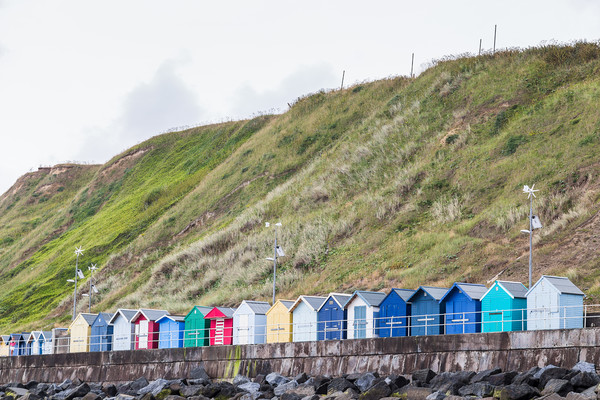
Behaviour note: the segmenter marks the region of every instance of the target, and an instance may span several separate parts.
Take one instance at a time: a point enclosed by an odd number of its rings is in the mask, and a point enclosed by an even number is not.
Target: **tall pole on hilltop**
[[[497,25],[495,25],[494,32],[493,50],[494,55],[495,54],[496,48],[496,43],[497,29]]]
[[[533,198],[536,197],[535,194],[538,190],[534,189],[535,184],[530,187],[525,184],[523,188],[523,193],[527,194],[530,201],[529,220],[529,230],[523,230],[520,232],[529,234],[529,290],[532,286],[532,240],[533,230],[541,228],[541,225],[537,219],[536,222],[537,226],[534,226],[534,217],[532,212],[533,208]]]

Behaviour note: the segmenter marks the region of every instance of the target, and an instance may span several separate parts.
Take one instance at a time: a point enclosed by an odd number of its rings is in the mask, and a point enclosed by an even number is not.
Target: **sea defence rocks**
[[[274,372],[267,375],[258,375],[253,378],[241,375],[229,380],[212,379],[202,365],[192,369],[187,376],[179,379],[157,379],[149,382],[144,376],[130,382],[83,382],[78,379],[44,383],[33,381],[22,383],[6,382],[0,386],[0,400],[220,400],[383,400],[473,400],[477,399],[520,400],[542,399],[547,400],[600,400],[600,378],[593,363],[578,363],[570,369],[549,365],[542,368],[532,368],[526,371],[502,371],[499,367],[482,371],[461,371],[436,373],[429,369],[417,370],[406,376],[382,375],[376,371],[361,373],[355,373],[332,377],[302,373],[294,377],[287,377]]]

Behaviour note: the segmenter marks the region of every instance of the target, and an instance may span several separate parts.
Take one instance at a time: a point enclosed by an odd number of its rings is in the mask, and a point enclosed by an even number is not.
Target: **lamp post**
[[[84,250],[80,247],[76,248],[75,252],[76,256],[75,277],[72,279],[66,280],[69,282],[73,282],[75,285],[74,289],[73,312],[72,319],[73,321],[76,317],[76,304],[77,286],[77,282],[78,278],[81,279],[84,277],[82,272],[78,267],[78,260],[80,255],[82,255]]]
[[[521,232],[529,235],[529,290],[532,286],[532,237],[534,229],[538,229],[542,227],[537,217],[532,214],[533,206],[533,198],[536,197],[535,192],[539,191],[534,189],[535,184],[530,187],[525,184],[523,188],[523,193],[527,194],[530,201],[529,220],[529,230],[521,230]]]
[[[285,255],[283,249],[277,245],[277,228],[283,225],[279,222],[274,224],[275,228],[274,250],[274,254],[273,258],[270,257],[266,259],[273,262],[273,291],[272,304],[275,304],[276,290],[276,277],[277,261],[277,257],[284,257]],[[270,223],[266,222],[264,227],[270,227]]]
[[[92,297],[93,293],[98,293],[98,289],[96,287],[93,283],[93,274],[96,269],[97,271],[96,264],[90,264],[92,265],[87,268],[90,270],[91,274],[89,284],[90,282],[89,288],[89,292],[88,294],[84,294],[81,296],[88,297],[89,297],[89,313],[91,313],[91,309]]]

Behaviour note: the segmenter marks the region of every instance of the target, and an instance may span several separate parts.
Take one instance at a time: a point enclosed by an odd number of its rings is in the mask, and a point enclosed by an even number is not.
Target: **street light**
[[[76,319],[76,304],[77,286],[77,282],[78,278],[83,279],[84,277],[82,272],[78,267],[78,262],[79,256],[83,254],[83,250],[81,246],[77,248],[76,248],[75,252],[76,256],[75,277],[75,279],[68,279],[67,282],[75,283],[74,294],[74,300],[72,320]]]
[[[276,288],[276,275],[277,261],[277,257],[284,257],[285,253],[281,247],[277,245],[277,228],[283,225],[279,222],[274,224],[275,228],[274,252],[274,257],[265,258],[269,261],[273,261],[273,293],[272,304],[275,304]],[[270,223],[266,222],[264,227],[270,227]]]
[[[538,217],[533,215],[532,211],[533,209],[532,203],[535,196],[535,194],[538,190],[534,189],[535,184],[530,187],[525,184],[523,188],[523,193],[527,194],[530,200],[529,223],[529,230],[521,230],[521,233],[528,234],[529,236],[529,245],[530,249],[529,254],[529,290],[532,286],[532,242],[533,230],[542,228],[541,222],[540,222]]]
[[[95,293],[99,293],[98,289],[96,287],[93,283],[93,274],[97,269],[96,264],[91,264],[88,268],[91,272],[90,280],[89,281],[90,285],[88,294],[82,294],[83,297],[88,297],[89,299],[89,313],[91,313],[91,311],[92,295]]]

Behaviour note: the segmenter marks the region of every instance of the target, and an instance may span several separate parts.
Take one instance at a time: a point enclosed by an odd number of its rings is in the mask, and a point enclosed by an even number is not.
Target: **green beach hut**
[[[213,307],[198,306],[194,306],[192,310],[186,315],[185,320],[184,347],[200,347],[209,345],[209,340],[210,320],[204,319],[205,315],[211,311]]]

